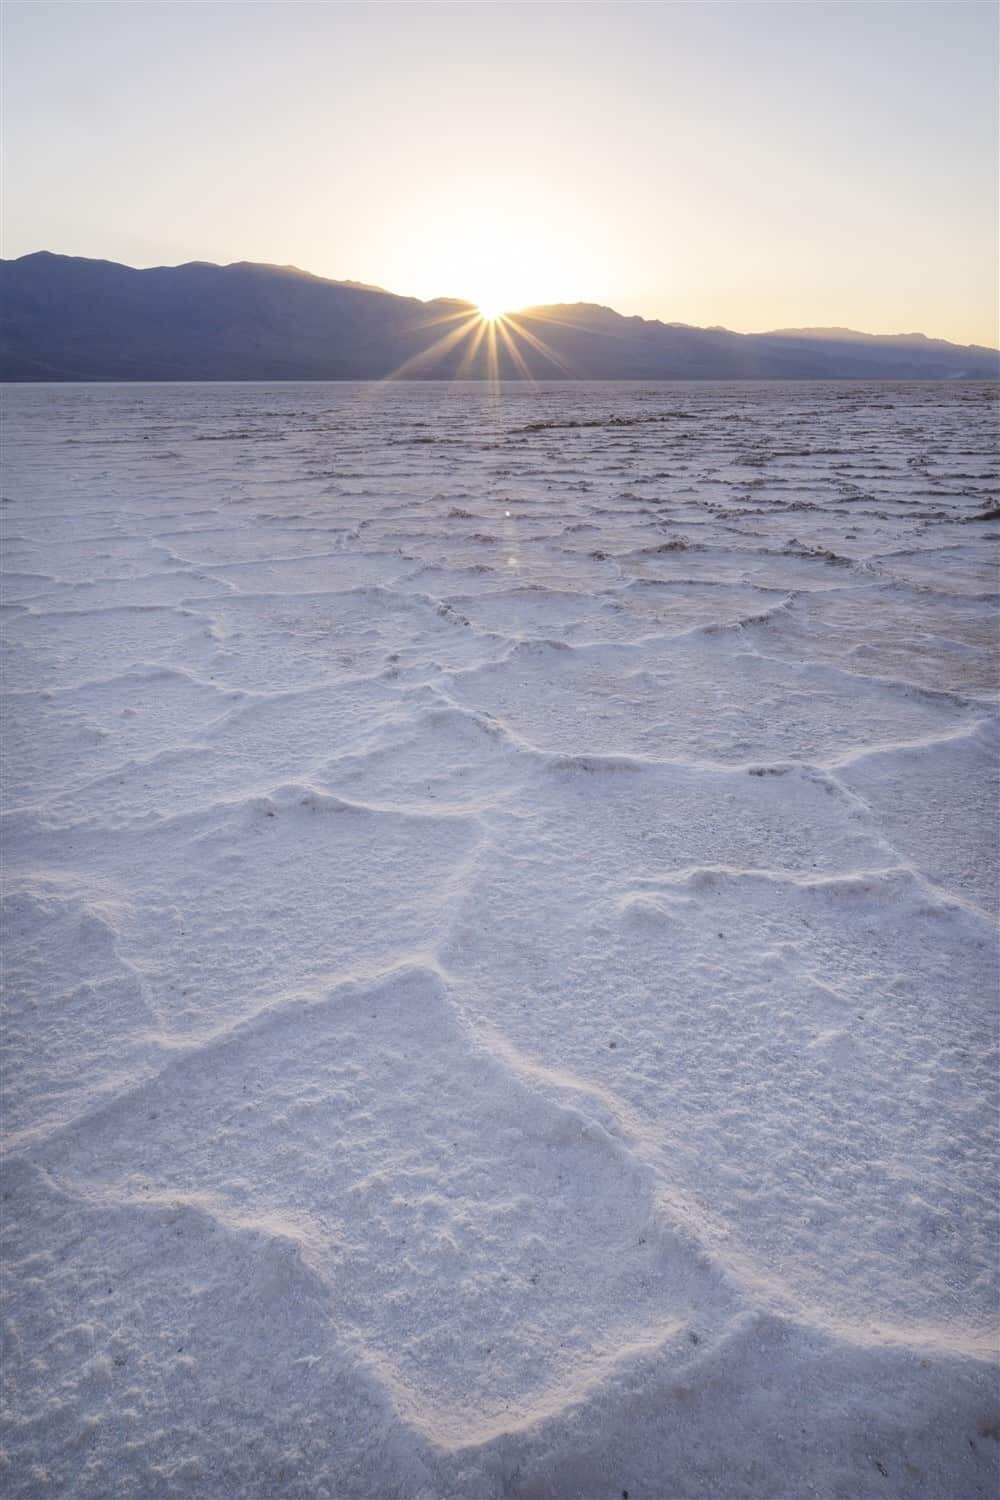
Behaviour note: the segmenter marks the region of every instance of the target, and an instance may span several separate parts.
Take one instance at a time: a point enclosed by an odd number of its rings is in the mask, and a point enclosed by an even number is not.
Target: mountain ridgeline
[[[526,309],[498,328],[484,328],[471,304],[450,298],[423,302],[352,282],[331,281],[288,267],[246,263],[218,266],[201,262],[139,270],[110,262],[40,252],[0,263],[0,381],[340,380],[489,378],[516,379],[992,379],[1000,376],[1000,353],[986,347],[957,345],[916,335],[873,336],[842,329],[794,329],[749,335],[622,316],[605,307],[583,303]]]

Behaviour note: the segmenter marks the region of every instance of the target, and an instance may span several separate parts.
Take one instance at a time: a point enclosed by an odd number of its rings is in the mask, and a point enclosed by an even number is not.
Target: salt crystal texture
[[[8,388],[4,507],[6,984],[4,1481],[7,1495],[444,1500],[779,1500],[992,1495],[998,1459],[996,1226],[997,611],[994,390],[987,385],[732,384],[49,386]]]

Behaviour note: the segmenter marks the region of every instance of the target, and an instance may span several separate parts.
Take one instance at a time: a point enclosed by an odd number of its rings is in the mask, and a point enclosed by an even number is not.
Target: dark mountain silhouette
[[[241,263],[222,267],[202,262],[140,270],[109,262],[39,252],[0,264],[0,379],[7,381],[361,379],[466,377],[632,379],[740,378],[977,379],[1000,376],[1000,355],[993,349],[952,344],[916,334],[876,336],[839,329],[792,329],[752,335],[619,315],[609,308],[582,303],[528,309],[484,337],[473,305],[447,297],[426,303],[354,282],[330,281],[291,267]]]

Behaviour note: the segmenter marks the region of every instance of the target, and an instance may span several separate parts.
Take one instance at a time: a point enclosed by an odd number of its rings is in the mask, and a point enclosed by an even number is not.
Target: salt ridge
[[[5,478],[7,1153],[3,1223],[10,1295],[3,1420],[9,1494],[402,1497],[424,1500],[632,1497],[980,1496],[997,1478],[995,1243],[997,586],[989,511],[996,407],[983,387],[721,386],[620,386],[482,388],[302,386],[11,388]]]

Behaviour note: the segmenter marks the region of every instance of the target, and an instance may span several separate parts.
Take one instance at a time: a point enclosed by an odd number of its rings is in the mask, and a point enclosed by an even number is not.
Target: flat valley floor
[[[997,392],[993,386],[828,384],[15,386],[4,390],[5,883],[4,1488],[9,1498],[327,1500],[879,1500],[993,1497],[998,1479],[997,1330]]]

